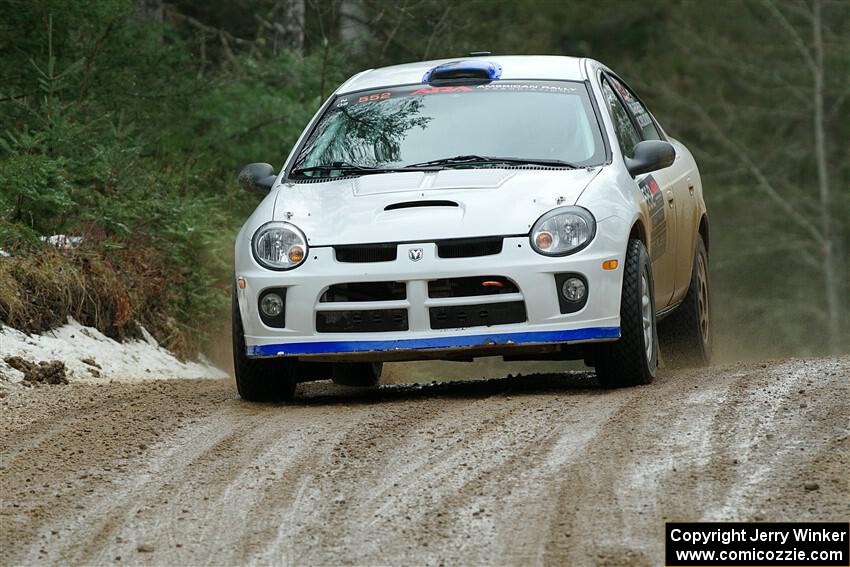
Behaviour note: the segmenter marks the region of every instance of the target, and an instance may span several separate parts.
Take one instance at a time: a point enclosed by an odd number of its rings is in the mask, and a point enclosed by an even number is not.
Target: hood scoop
[[[426,207],[457,207],[460,205],[456,202],[447,200],[420,200],[418,201],[412,201],[395,203],[387,205],[384,209],[384,211],[389,211],[402,209]]]

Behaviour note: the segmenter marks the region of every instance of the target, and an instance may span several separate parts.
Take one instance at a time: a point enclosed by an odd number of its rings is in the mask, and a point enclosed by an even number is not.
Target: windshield
[[[596,165],[604,161],[604,150],[600,132],[584,84],[579,82],[547,81],[498,81],[486,84],[436,87],[429,85],[415,85],[354,93],[337,97],[324,113],[299,153],[293,167],[293,174],[319,177],[356,173],[358,168],[393,169],[426,165],[445,167],[484,167],[489,158],[550,162],[576,166]]]

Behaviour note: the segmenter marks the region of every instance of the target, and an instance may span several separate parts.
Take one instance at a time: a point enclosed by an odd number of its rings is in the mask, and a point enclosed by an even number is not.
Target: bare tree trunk
[[[286,31],[286,36],[285,40],[288,46],[299,53],[303,53],[304,43],[305,15],[305,0],[286,0],[286,5],[284,23],[284,27]]]
[[[831,352],[837,352],[841,333],[841,314],[839,304],[839,283],[836,271],[839,267],[836,262],[834,246],[835,242],[832,226],[832,214],[825,130],[824,117],[824,72],[821,0],[814,0],[812,14],[814,57],[813,73],[814,105],[813,119],[814,123],[815,153],[818,179],[821,231],[824,236],[822,245],[824,288],[827,316],[828,343]]]
[[[363,52],[366,47],[369,34],[369,30],[366,24],[366,8],[362,0],[341,0],[339,7],[339,34],[341,42],[348,53],[355,54],[359,54]]]
[[[143,22],[163,22],[163,5],[162,0],[134,0],[136,17]]]

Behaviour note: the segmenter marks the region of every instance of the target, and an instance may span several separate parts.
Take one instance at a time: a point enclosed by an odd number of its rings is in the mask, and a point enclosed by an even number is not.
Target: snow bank
[[[68,324],[41,335],[29,335],[8,327],[0,326],[0,381],[17,382],[23,380],[23,374],[7,365],[3,359],[10,356],[18,356],[35,362],[57,360],[64,362],[67,368],[69,381],[75,382],[107,382],[111,380],[132,381],[169,378],[222,378],[228,375],[204,359],[197,362],[181,362],[169,351],[159,346],[150,334],[143,329],[143,339],[120,343],[104,335],[94,328],[84,326],[69,317]]]
[[[83,242],[84,238],[81,236],[70,236],[62,234],[55,234],[57,235],[41,236],[38,238],[43,242],[51,246],[64,249],[74,249],[79,247]],[[12,257],[10,253],[0,247],[0,258]]]
[[[62,234],[55,234],[57,235],[45,236],[41,236],[40,240],[52,246],[59,248],[71,249],[76,248],[83,242],[83,236],[70,236]]]

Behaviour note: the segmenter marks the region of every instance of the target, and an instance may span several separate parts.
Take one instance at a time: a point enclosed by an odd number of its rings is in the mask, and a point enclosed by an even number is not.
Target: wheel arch
[[[705,244],[706,253],[710,253],[709,236],[709,225],[707,215],[703,214],[700,219],[698,231],[703,240],[704,246]]]
[[[629,233],[628,240],[636,239],[641,241],[648,250],[648,242],[646,230],[645,226],[641,218],[637,217],[633,223]]]

